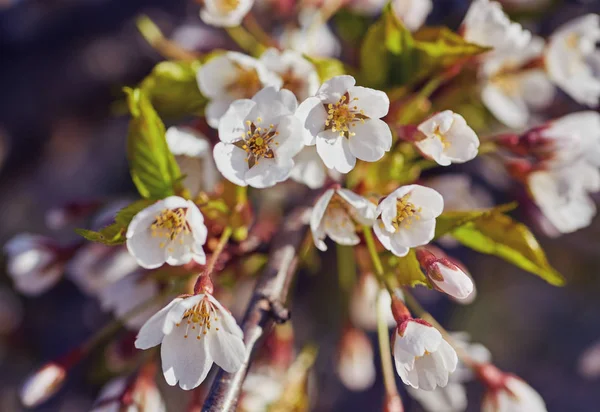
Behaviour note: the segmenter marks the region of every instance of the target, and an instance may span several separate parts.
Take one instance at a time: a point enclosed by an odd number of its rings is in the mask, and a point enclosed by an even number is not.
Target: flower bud
[[[349,328],[344,332],[340,342],[339,353],[339,357],[337,365],[337,373],[344,386],[353,391],[362,391],[371,387],[375,381],[376,373],[374,362],[374,354],[371,342],[363,331],[353,328]]]
[[[64,382],[67,372],[64,366],[58,363],[52,362],[47,364],[29,376],[21,388],[20,393],[20,398],[23,405],[30,408],[35,407],[41,404],[58,392]]]
[[[468,298],[473,291],[474,287],[473,283],[470,277],[457,266],[445,257],[439,258],[425,248],[419,248],[416,253],[418,261],[424,269],[427,276],[433,287],[440,291],[458,299],[463,299]]]

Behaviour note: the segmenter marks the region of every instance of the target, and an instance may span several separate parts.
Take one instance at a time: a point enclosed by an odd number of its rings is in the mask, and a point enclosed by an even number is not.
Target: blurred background
[[[167,34],[189,48],[206,51],[218,46],[233,48],[222,31],[203,27],[198,17],[199,5],[191,1],[153,0],[0,0],[0,245],[16,233],[27,232],[47,234],[46,212],[69,202],[135,196],[127,167],[124,148],[128,120],[118,104],[123,86],[137,84],[161,58],[145,41],[135,27],[135,18],[142,13],[149,15]],[[600,353],[588,359],[582,370],[580,354],[600,339],[600,219],[587,229],[555,239],[539,237],[553,265],[568,278],[568,286],[558,289],[497,259],[458,249],[457,256],[467,264],[477,283],[478,297],[469,307],[458,306],[437,294],[422,290],[417,294],[425,305],[450,330],[463,330],[490,349],[497,366],[520,375],[542,394],[550,411],[593,412],[600,410]],[[66,352],[110,319],[94,302],[86,298],[67,280],[40,297],[29,299],[15,294],[1,264],[0,288],[0,411],[21,411],[17,395],[18,385],[33,368]],[[320,394],[313,410],[365,411],[378,409],[383,393],[381,377],[369,391],[357,394],[343,389],[332,372],[335,347],[334,314],[328,312],[328,292],[338,284],[324,277],[332,270],[323,270],[319,277],[302,277],[295,304],[300,312],[310,298],[313,310],[295,323],[299,337],[320,333],[330,345],[323,345],[315,367]],[[100,387],[93,358],[76,368],[61,393],[38,411],[81,411],[89,409]],[[518,20],[545,36],[561,23],[573,17],[600,10],[599,1],[546,1],[537,12],[514,10]],[[427,24],[444,24],[456,29],[470,2],[460,0],[437,0]],[[481,393],[477,383],[471,383],[469,410],[478,410]],[[420,411],[419,406],[405,395],[407,411]],[[76,235],[69,231],[57,235],[64,241],[76,239]],[[325,255],[323,261],[334,266],[335,256]]]

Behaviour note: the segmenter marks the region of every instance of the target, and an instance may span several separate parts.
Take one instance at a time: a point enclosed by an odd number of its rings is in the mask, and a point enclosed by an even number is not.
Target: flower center
[[[294,93],[295,96],[299,98],[302,94],[302,91],[304,83],[303,79],[295,74],[290,68],[287,71],[281,74],[281,76],[283,83],[282,88],[289,90]]]
[[[330,130],[333,132],[339,132],[339,136],[344,137],[354,136],[356,134],[350,131],[350,127],[355,127],[358,120],[359,122],[364,123],[366,119],[370,119],[365,115],[363,110],[359,110],[357,106],[351,103],[358,100],[356,97],[351,100],[348,93],[345,93],[337,103],[324,105],[328,115],[325,125],[326,130]]]
[[[492,83],[501,90],[508,96],[517,96],[521,92],[521,88],[518,76],[509,72],[508,74],[499,74],[495,76],[491,79]]]
[[[274,144],[276,146],[280,144],[274,139],[280,134],[275,130],[275,126],[272,124],[264,128],[259,126],[262,122],[262,118],[258,117],[255,122],[249,121],[251,120],[246,121],[247,126],[247,130],[240,141],[236,142],[233,144],[247,152],[247,156],[246,160],[250,169],[259,162],[261,158],[272,159],[275,154],[270,145]]]
[[[158,215],[156,217],[150,227],[153,237],[163,237],[171,241],[175,240],[179,235],[191,233],[191,229],[186,219],[186,215],[187,209],[183,208],[178,208],[174,209],[165,209]],[[165,247],[166,243],[162,242],[159,247]],[[180,237],[180,243],[183,244],[183,237]]]
[[[255,68],[246,68],[235,62],[233,63],[236,67],[236,75],[233,81],[227,85],[226,89],[229,94],[237,98],[252,98],[261,88],[261,82]]]
[[[240,3],[240,0],[221,0],[218,4],[219,9],[224,12],[231,12],[238,8]]]
[[[190,330],[197,330],[196,340],[200,340],[202,335],[206,335],[213,325],[213,322],[218,322],[219,320],[217,311],[207,298],[205,298],[193,307],[187,310],[184,314],[182,322],[185,321],[186,327],[184,338],[188,338]],[[218,331],[219,327],[215,326],[214,330]],[[175,325],[179,328],[181,322]]]
[[[403,225],[407,228],[410,227],[412,220],[415,219],[419,220],[420,218],[419,212],[421,212],[422,208],[416,208],[414,204],[408,201],[410,195],[408,194],[397,200],[397,214],[395,218],[392,222],[393,227],[397,230]]]

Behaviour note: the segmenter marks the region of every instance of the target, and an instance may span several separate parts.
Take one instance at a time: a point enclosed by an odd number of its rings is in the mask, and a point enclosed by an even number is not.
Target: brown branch
[[[275,323],[286,322],[289,318],[289,312],[284,305],[287,298],[289,287],[297,266],[298,252],[307,231],[306,225],[309,208],[305,207],[297,207],[284,220],[282,227],[273,240],[268,263],[257,283],[252,297],[246,311],[242,326],[246,348],[246,360],[238,371],[234,373],[227,373],[222,370],[218,373],[211,387],[203,407],[202,412],[234,412],[242,389],[242,385],[250,365],[254,349],[258,347],[261,339]]]

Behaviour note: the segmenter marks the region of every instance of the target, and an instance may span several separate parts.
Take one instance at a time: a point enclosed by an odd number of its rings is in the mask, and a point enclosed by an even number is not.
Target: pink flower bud
[[[51,362],[42,367],[27,378],[20,391],[20,399],[24,406],[29,407],[35,407],[41,404],[57,393],[60,388],[61,388],[67,374],[65,367],[56,362]]]
[[[425,248],[419,248],[417,251],[417,258],[424,269],[429,280],[434,288],[451,296],[458,299],[463,299],[468,298],[474,289],[473,281],[469,276],[456,265],[445,257],[439,258]]]

